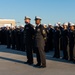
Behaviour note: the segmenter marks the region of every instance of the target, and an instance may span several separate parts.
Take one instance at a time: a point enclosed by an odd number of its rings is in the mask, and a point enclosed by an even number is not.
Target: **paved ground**
[[[36,68],[35,67],[24,64],[25,60],[26,62],[26,57],[24,52],[17,51],[9,49],[5,49],[7,48],[4,46],[0,46],[0,75],[75,75],[75,64],[71,62],[65,61],[66,60],[52,58],[53,52],[48,53],[46,54],[47,62],[47,68],[42,69]],[[36,63],[36,59],[34,56],[34,65]]]

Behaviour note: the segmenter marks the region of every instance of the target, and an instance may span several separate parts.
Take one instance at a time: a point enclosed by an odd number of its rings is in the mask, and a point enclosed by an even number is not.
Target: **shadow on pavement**
[[[70,61],[59,58],[58,60],[58,58],[54,58],[52,57],[54,52],[52,51],[48,53],[46,53],[46,59],[49,60],[60,62],[68,63],[71,64],[75,64],[75,63],[72,62],[74,61]],[[3,46],[1,50],[0,48],[0,52],[3,52],[8,53],[21,55],[26,56],[26,53],[21,51],[18,51],[10,49],[5,48],[5,46]],[[0,56],[0,59],[6,60],[14,62],[20,63],[24,64],[24,61],[14,59],[10,58],[8,58]],[[34,56],[35,57],[36,57],[35,53]],[[61,54],[62,56],[62,51]]]
[[[26,53],[18,50],[15,50],[6,48],[5,44],[4,46],[2,45],[0,45],[0,52],[2,52],[14,54],[22,55],[26,55]]]
[[[18,60],[10,58],[2,57],[0,55],[0,59],[9,61],[17,63],[25,64],[25,61]]]

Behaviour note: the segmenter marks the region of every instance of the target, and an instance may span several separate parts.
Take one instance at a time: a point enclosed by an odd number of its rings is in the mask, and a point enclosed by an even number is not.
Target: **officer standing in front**
[[[45,43],[46,35],[47,35],[43,25],[41,25],[41,18],[36,16],[35,19],[36,28],[35,29],[35,43],[36,47],[35,45],[36,49],[36,53],[37,59],[37,65],[36,63],[35,67],[44,68],[46,67],[46,60],[44,48],[45,47]]]
[[[33,26],[30,24],[30,20],[32,20],[28,17],[24,17],[26,18],[24,19],[26,24],[24,28],[24,38],[25,46],[27,57],[27,62],[24,63],[31,65],[33,64],[33,51],[32,53],[33,49],[32,51],[33,43],[34,30]]]

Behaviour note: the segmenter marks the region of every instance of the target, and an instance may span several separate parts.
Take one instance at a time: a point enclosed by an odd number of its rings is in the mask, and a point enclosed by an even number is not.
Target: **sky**
[[[0,18],[7,19],[14,19],[16,20],[16,24],[19,25],[24,24],[24,18],[25,16],[29,16],[31,19],[31,23],[34,24],[35,24],[35,21],[34,20],[35,16],[38,16],[42,18],[42,22],[40,23],[45,24],[50,24],[48,23],[53,24],[54,24],[58,22],[64,23],[65,22],[71,22],[75,23],[75,0],[0,0]]]

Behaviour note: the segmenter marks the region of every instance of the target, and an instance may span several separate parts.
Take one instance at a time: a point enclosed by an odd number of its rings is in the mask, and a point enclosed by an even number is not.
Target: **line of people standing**
[[[64,27],[60,29],[59,28],[58,24],[55,25],[54,29],[55,29],[53,34],[54,42],[54,49],[55,53],[54,51],[54,57],[59,58],[60,58],[60,44],[62,49],[61,49],[63,52],[63,58],[61,59],[64,59],[72,61],[74,60],[74,52],[75,38],[75,30],[74,26],[75,26],[73,23],[71,23],[69,29],[68,28],[68,23],[64,23],[62,26]],[[69,47],[69,51],[68,49]]]
[[[74,52],[75,38],[75,25],[72,23],[68,24],[70,23],[64,23],[62,26],[62,28],[59,23],[58,23],[54,25],[54,29],[50,27],[48,29],[41,25],[41,18],[37,17],[35,17],[35,22],[36,26],[34,32],[35,32],[34,35],[35,43],[35,47],[37,58],[37,64],[34,66],[41,66],[42,64],[42,67],[46,67],[46,64],[45,51],[48,52],[46,51],[54,50],[54,56],[52,57],[56,58],[60,58],[60,48],[62,50],[63,54],[62,60],[63,59],[73,61],[75,60],[74,57]],[[25,18],[25,21],[29,19],[29,24],[30,22],[30,18]],[[29,29],[30,30],[27,26],[27,31]],[[29,41],[28,39],[27,43],[28,45],[28,41]],[[28,54],[30,57],[30,58],[32,57]],[[29,63],[28,60],[27,63]],[[69,51],[68,49],[69,46]],[[33,62],[32,63],[33,65]]]
[[[24,63],[31,65],[34,63],[33,56],[33,52],[37,53],[36,54],[37,60],[37,65],[36,63],[35,67],[45,68],[46,66],[46,61],[45,52],[48,52],[52,50],[54,51],[54,56],[52,57],[56,58],[60,58],[60,50],[62,50],[63,54],[63,55],[62,59],[66,59],[67,60],[73,61],[75,60],[74,57],[75,57],[74,55],[75,51],[74,53],[75,41],[75,25],[72,23],[65,23],[61,26],[60,27],[60,23],[56,23],[54,26],[54,27],[53,29],[51,24],[50,23],[48,27],[42,25],[41,22],[42,19],[41,18],[36,16],[35,19],[35,21],[36,27],[31,24],[30,21],[31,21],[30,17],[28,17],[26,16],[24,20],[26,25],[25,26],[15,27],[9,28],[11,27],[6,27],[0,28],[0,43],[3,44],[7,45],[7,48],[10,48],[23,51],[26,51],[27,57],[27,62]]]

